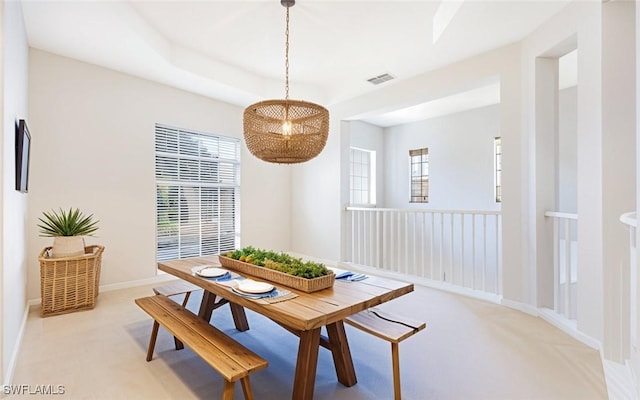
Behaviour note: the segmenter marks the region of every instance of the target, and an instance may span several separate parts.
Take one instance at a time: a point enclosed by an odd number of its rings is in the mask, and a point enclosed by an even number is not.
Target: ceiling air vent
[[[395,78],[391,75],[387,73],[381,75],[367,79],[367,81],[375,85],[377,85],[391,80]]]

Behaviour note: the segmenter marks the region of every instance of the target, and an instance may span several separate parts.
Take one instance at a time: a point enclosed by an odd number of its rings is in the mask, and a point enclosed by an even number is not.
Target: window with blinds
[[[502,193],[501,174],[502,170],[501,163],[502,152],[501,137],[494,137],[494,152],[495,158],[494,163],[494,167],[495,195],[495,201],[500,203],[502,199]]]
[[[429,157],[428,148],[422,148],[420,149],[410,150],[409,152],[411,168],[411,186],[410,203],[429,203]]]
[[[157,214],[157,261],[217,254],[236,248],[239,240],[239,207],[240,143],[238,139],[182,129],[156,124],[155,133],[155,155]]]

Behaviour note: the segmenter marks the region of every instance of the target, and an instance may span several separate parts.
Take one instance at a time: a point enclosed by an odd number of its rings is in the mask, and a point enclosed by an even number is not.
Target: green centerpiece
[[[331,272],[323,264],[310,261],[304,261],[300,258],[296,258],[282,252],[278,253],[269,250],[257,249],[249,246],[242,249],[227,253],[226,256],[233,259],[282,272],[287,274],[304,278],[311,279],[330,274]]]
[[[282,252],[276,252],[248,246],[225,254],[219,257],[221,264],[225,267],[256,276],[307,292],[312,292],[333,286],[335,274],[323,264],[311,261],[305,261]]]

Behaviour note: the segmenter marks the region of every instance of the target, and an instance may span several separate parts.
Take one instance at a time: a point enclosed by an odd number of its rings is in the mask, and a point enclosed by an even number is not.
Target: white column
[[[635,3],[630,1],[605,2],[602,6],[602,201],[603,223],[603,244],[604,336],[603,347],[605,358],[620,362],[629,357],[629,304],[629,270],[625,268],[623,260],[628,250],[628,233],[624,226],[619,223],[619,216],[635,207],[636,198],[635,153],[636,116],[635,95],[635,34]]]
[[[536,218],[536,245],[537,297],[537,307],[553,308],[554,301],[553,274],[553,248],[554,236],[552,219],[544,217],[544,212],[556,209],[556,180],[558,121],[558,57],[552,57],[537,57],[535,65],[535,173],[536,196],[535,200]]]

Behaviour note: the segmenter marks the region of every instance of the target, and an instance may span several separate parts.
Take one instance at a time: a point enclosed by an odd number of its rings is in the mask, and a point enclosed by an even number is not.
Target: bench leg
[[[178,339],[174,336],[174,345],[176,350],[180,350],[184,349],[184,344]],[[185,295],[182,305],[182,306],[186,308],[191,292],[186,292]]]
[[[241,382],[245,400],[253,400],[253,394],[250,383],[249,376],[245,376],[247,377],[241,378]]]
[[[222,400],[233,400],[234,398],[234,388],[235,384],[236,383],[225,380],[223,389]]]
[[[174,336],[174,342],[175,348],[176,350],[180,350],[184,349],[184,344]],[[191,292],[186,292],[185,295],[182,305],[182,306],[186,308]],[[154,293],[159,294],[159,292],[154,289]],[[149,361],[150,359],[146,360]]]
[[[392,351],[393,376],[394,384],[394,400],[401,400],[401,392],[400,375],[399,352],[399,343],[391,343]]]
[[[182,305],[182,306],[186,308],[191,292],[186,292],[185,295]]]
[[[154,320],[154,323],[152,331],[150,338],[148,350],[146,360],[148,362],[152,360],[154,350],[157,336],[159,327],[159,323],[158,322]]]

